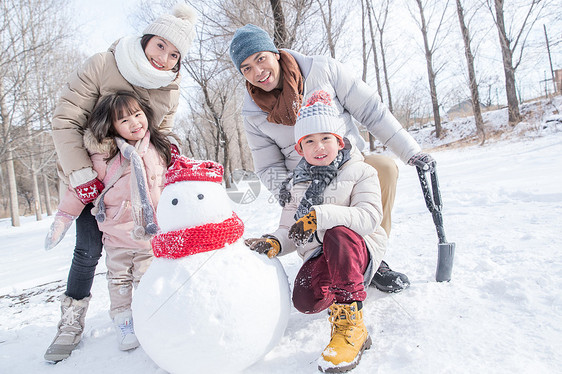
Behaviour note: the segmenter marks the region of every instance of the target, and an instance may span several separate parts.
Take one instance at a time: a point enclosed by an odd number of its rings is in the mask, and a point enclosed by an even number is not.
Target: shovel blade
[[[453,264],[455,249],[455,243],[440,243],[438,246],[438,260],[436,274],[436,282],[446,282],[450,281],[452,272]]]

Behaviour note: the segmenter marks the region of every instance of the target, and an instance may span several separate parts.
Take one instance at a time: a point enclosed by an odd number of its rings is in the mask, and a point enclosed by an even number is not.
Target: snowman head
[[[221,184],[223,173],[223,166],[215,162],[194,160],[181,156],[166,173],[166,185],[161,195],[157,209],[157,215],[158,223],[162,232],[166,232],[198,226],[210,223],[218,223],[232,217],[232,208],[226,191]]]

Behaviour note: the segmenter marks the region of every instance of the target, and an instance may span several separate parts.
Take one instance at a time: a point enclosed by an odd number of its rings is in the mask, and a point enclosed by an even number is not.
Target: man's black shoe
[[[391,293],[395,293],[400,292],[410,286],[409,278],[404,274],[391,270],[386,262],[382,261],[371,282],[371,286],[375,287],[379,290],[385,292]]]

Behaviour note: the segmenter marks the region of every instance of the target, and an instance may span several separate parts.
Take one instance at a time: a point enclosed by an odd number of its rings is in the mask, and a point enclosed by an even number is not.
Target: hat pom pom
[[[145,229],[141,226],[136,226],[132,231],[131,233],[131,237],[136,240],[143,240],[145,237]]]
[[[158,226],[154,223],[149,223],[146,227],[145,229],[146,233],[150,235],[154,235],[156,234],[158,230]]]
[[[192,24],[196,23],[197,19],[197,14],[194,8],[184,3],[179,3],[174,6],[173,11],[174,12],[172,12],[174,16],[183,20],[191,22]]]
[[[326,105],[331,105],[331,97],[326,91],[320,90],[315,92],[314,91],[314,95],[310,96],[306,103],[306,106],[310,106],[318,102],[322,103]]]
[[[104,222],[106,217],[105,212],[101,212],[101,211],[95,215],[96,221],[102,223]]]

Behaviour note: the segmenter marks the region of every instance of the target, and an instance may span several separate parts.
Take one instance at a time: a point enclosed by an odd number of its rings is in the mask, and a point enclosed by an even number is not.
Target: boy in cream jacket
[[[366,290],[386,251],[387,235],[380,225],[382,218],[381,192],[377,171],[363,161],[361,153],[344,138],[345,126],[333,106],[331,96],[326,91],[315,91],[299,111],[295,126],[295,149],[303,157],[281,189],[280,202],[284,207],[281,215],[279,228],[273,233],[245,240],[252,250],[272,256],[290,253],[296,250],[304,262],[295,279],[292,298],[295,308],[304,313],[318,313],[328,307],[332,326],[331,339],[318,361],[318,369],[324,372],[343,372],[353,369],[359,362],[362,352],[371,347],[371,339],[363,321],[363,302],[367,295]]]

